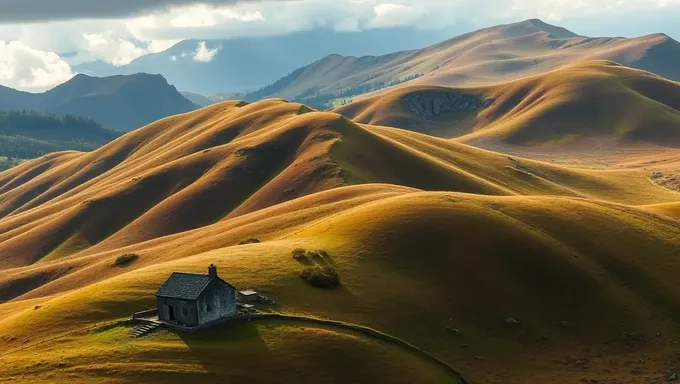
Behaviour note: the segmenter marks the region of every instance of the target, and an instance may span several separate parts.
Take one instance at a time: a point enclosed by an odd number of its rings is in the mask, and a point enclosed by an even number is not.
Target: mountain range
[[[164,117],[193,110],[198,107],[183,96],[160,75],[137,74],[133,75],[119,75],[101,78],[80,74],[68,81],[44,93],[36,94],[18,91],[7,87],[0,87],[0,111],[29,110],[53,113],[59,115],[75,115],[90,118],[108,127],[128,131],[140,127]]]
[[[680,43],[663,34],[650,35],[637,38],[586,37],[536,19],[530,19],[522,22],[483,29],[462,35],[422,49],[398,52],[380,56],[368,56],[360,57],[332,55],[300,68],[276,82],[258,91],[244,96],[247,100],[278,97],[304,102],[322,109],[335,99],[347,100],[362,94],[399,84],[415,85],[468,86],[487,85],[546,72],[571,63],[589,60],[609,60],[631,67],[649,71],[672,80],[680,80],[680,67],[674,64],[680,61]]]
[[[144,73],[161,74],[180,90],[207,95],[218,93],[242,93],[255,90],[273,82],[296,69],[330,54],[338,53],[348,55],[385,54],[401,50],[423,47],[445,39],[454,33],[449,29],[421,29],[400,27],[398,28],[382,28],[353,32],[339,32],[323,29],[316,29],[277,36],[237,38],[226,40],[185,40],[162,52],[144,55],[127,65],[117,67],[103,62],[86,63],[73,67],[76,71],[95,76],[110,76],[116,74],[127,74]],[[218,50],[210,61],[204,62],[194,60],[199,43],[204,43],[207,50]]]

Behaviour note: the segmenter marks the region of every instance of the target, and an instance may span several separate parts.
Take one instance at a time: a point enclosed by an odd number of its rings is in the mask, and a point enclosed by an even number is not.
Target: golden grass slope
[[[456,37],[438,44],[418,50],[399,52],[377,57],[345,57],[333,54],[310,65],[298,77],[270,96],[289,98],[307,97],[312,89],[312,95],[333,95],[355,89],[376,87],[393,82],[398,82],[419,75],[423,76],[400,85],[479,86],[492,84],[547,72],[566,65],[589,60],[611,60],[625,65],[650,71],[671,79],[680,80],[680,71],[675,64],[680,58],[680,43],[663,34],[657,34],[633,38],[585,37],[535,19],[487,28]]]
[[[420,354],[347,330],[305,322],[256,322],[190,336],[163,331],[147,339],[128,339],[130,327],[118,321],[155,304],[154,291],[174,271],[202,272],[213,262],[222,276],[237,287],[252,287],[277,301],[276,312],[361,325],[390,334],[433,354],[477,382],[575,382],[584,380],[651,383],[670,368],[677,349],[680,293],[675,276],[680,264],[680,224],[674,213],[680,194],[655,186],[643,164],[617,170],[576,169],[494,152],[408,130],[355,123],[336,113],[318,112],[298,104],[273,99],[256,103],[226,102],[150,124],[92,153],[69,152],[47,155],[0,175],[0,382],[28,383],[77,382],[270,382],[366,381],[456,383]],[[343,284],[336,291],[311,287],[296,275],[305,265],[290,257],[294,248],[325,249]],[[130,266],[116,266],[115,259],[126,252],[140,255]],[[646,356],[633,374],[626,364]],[[505,318],[518,318],[520,327],[507,327]],[[262,243],[239,245],[247,238],[258,238]],[[576,361],[589,361],[587,373]]]
[[[125,248],[141,255],[140,263],[121,269],[112,265],[113,252],[70,260],[74,271],[48,285],[10,303],[15,313],[0,320],[0,347],[0,376],[20,382],[47,382],[65,374],[74,381],[130,382],[143,376],[146,382],[185,382],[189,380],[233,380],[249,376],[253,382],[266,382],[270,376],[311,382],[309,374],[300,376],[294,356],[337,354],[327,368],[332,376],[356,364],[353,357],[387,352],[385,367],[400,366],[391,382],[429,372],[415,356],[339,331],[299,325],[293,328],[275,323],[220,330],[196,337],[163,332],[151,338],[133,341],[126,338],[130,329],[120,324],[107,331],[86,331],[92,326],[128,316],[130,312],[153,305],[153,293],[171,271],[203,271],[207,263],[215,262],[223,276],[239,287],[255,287],[278,302],[278,311],[365,325],[392,334],[435,354],[477,382],[491,382],[499,377],[524,382],[544,382],[553,378],[565,383],[588,379],[648,382],[658,378],[673,353],[680,313],[676,304],[680,296],[675,277],[679,265],[680,228],[677,221],[622,205],[571,198],[482,196],[447,192],[424,192],[379,185],[343,187],[313,195],[185,233]],[[289,255],[292,248],[326,249],[343,282],[341,290],[325,291],[308,286],[294,274],[303,267]],[[248,356],[261,362],[259,371],[244,362],[246,369],[220,370],[227,361],[241,361],[237,356]],[[219,247],[222,237],[241,238],[246,236],[262,237],[264,243]],[[622,368],[638,354],[646,357],[634,375]],[[345,374],[372,378],[362,363]],[[570,359],[588,359],[590,370],[568,366]],[[503,322],[509,315],[519,320],[522,326],[509,329]],[[28,276],[51,263],[22,269]],[[59,288],[59,280],[70,281],[68,292]],[[199,241],[206,252],[195,249],[182,253]]]
[[[335,111],[360,123],[395,126],[451,138],[456,136],[458,141],[488,147],[500,144],[528,146],[564,147],[584,141],[599,141],[604,146],[615,144],[626,145],[637,144],[676,148],[680,147],[680,84],[649,73],[606,61],[592,61],[567,66],[548,73],[487,87],[471,88],[456,88],[417,86],[398,89],[339,108]],[[417,96],[424,107],[434,111],[434,104],[445,99],[447,95],[472,97],[482,100],[489,100],[490,105],[479,109],[441,112],[432,116],[421,116],[408,106],[409,97]]]
[[[432,137],[395,129],[358,125],[335,113],[316,112],[304,106],[279,100],[267,100],[253,104],[226,102],[184,115],[168,118],[129,134],[92,153],[59,153],[29,162],[2,175],[0,203],[0,269],[30,265],[68,257],[106,251],[194,229],[263,209],[299,197],[349,184],[385,183],[432,191],[455,191],[488,195],[556,195],[608,200],[630,204],[652,204],[676,201],[677,195],[649,183],[644,172],[638,169],[600,172],[570,169],[490,152]]]

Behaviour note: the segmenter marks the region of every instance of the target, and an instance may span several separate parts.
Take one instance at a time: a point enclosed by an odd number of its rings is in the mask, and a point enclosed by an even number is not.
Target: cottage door
[[[168,316],[170,321],[175,321],[175,317],[174,310],[173,306],[168,305]]]

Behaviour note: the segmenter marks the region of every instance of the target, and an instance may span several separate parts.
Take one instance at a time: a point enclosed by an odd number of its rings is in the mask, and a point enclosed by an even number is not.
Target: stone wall
[[[198,311],[197,312],[196,302],[192,301],[172,298],[161,298],[157,298],[158,315],[159,319],[168,322],[172,322],[171,316],[176,321],[182,324],[193,326],[199,324]]]
[[[208,323],[226,317],[233,316],[236,312],[236,293],[234,289],[219,279],[214,279],[202,293],[197,300],[198,314],[198,324]]]

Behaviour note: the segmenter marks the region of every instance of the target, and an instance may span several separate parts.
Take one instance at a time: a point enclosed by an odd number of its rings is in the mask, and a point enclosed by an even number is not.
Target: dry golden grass
[[[540,145],[544,149],[557,146],[562,147],[588,139],[591,147],[602,147],[619,142],[629,145],[633,143],[644,143],[664,147],[679,148],[680,142],[680,84],[661,78],[650,73],[625,67],[612,62],[592,61],[567,66],[547,73],[487,87],[467,88],[454,88],[427,86],[418,86],[401,88],[339,108],[338,112],[360,123],[401,127],[450,138],[458,136],[458,141],[486,146],[500,143],[515,145],[530,146],[529,151]],[[442,114],[430,119],[416,115],[406,110],[404,98],[415,93],[432,99],[446,93],[454,95],[469,95],[494,101],[491,106],[470,113]]]
[[[675,284],[680,238],[679,222],[621,205],[555,197],[487,197],[455,193],[386,190],[353,206],[325,212],[301,203],[306,208],[282,218],[267,212],[249,219],[255,228],[278,227],[295,216],[312,216],[314,220],[291,220],[299,225],[293,232],[284,230],[260,243],[221,248],[193,256],[181,256],[181,246],[202,238],[217,242],[216,235],[235,218],[157,242],[139,244],[133,248],[146,261],[121,272],[107,263],[94,264],[60,280],[69,281],[73,290],[30,302],[30,306],[0,321],[0,339],[4,351],[27,347],[26,351],[2,357],[9,376],[18,374],[11,367],[39,367],[32,349],[50,344],[53,354],[40,355],[41,365],[63,364],[56,371],[106,379],[123,369],[119,365],[96,369],[98,359],[134,361],[139,352],[157,363],[130,368],[159,379],[159,359],[171,358],[166,368],[177,372],[179,381],[194,377],[192,363],[201,353],[184,352],[190,343],[177,340],[146,351],[120,337],[114,345],[101,346],[100,354],[87,357],[92,345],[87,335],[69,335],[62,339],[53,338],[126,316],[135,310],[152,306],[155,289],[172,271],[202,271],[208,263],[215,262],[224,277],[238,286],[254,287],[277,300],[281,311],[367,325],[399,337],[433,353],[480,382],[492,380],[497,372],[511,378],[541,380],[556,376],[567,382],[585,377],[623,378],[636,376],[608,371],[611,366],[622,366],[639,353],[649,357],[642,369],[651,376],[672,350],[676,322],[680,316],[674,304],[680,294]],[[330,291],[310,287],[294,274],[303,267],[289,255],[292,248],[328,249],[331,260],[342,277],[342,289]],[[594,361],[591,372],[573,371],[557,361],[582,355]],[[353,195],[364,187],[347,187],[320,194],[337,203],[336,196]],[[502,321],[510,315],[522,323],[520,330],[508,329]],[[628,334],[642,337],[642,344],[627,350]],[[231,357],[229,336],[215,348]],[[58,293],[58,281],[33,294]],[[102,267],[112,270],[115,277],[102,281]],[[221,372],[223,378],[238,378],[238,372]],[[306,339],[299,339],[298,349],[310,348]],[[596,358],[603,344],[609,351]],[[447,327],[459,328],[461,335],[453,334]],[[22,380],[43,377],[23,374]],[[569,328],[560,328],[561,321],[569,321]],[[168,249],[175,249],[180,253],[169,256]],[[58,345],[73,345],[66,352]]]
[[[303,324],[258,323],[191,336],[163,332],[147,339],[131,341],[124,326],[93,333],[89,329],[128,317],[133,312],[154,305],[153,293],[172,271],[203,272],[208,264],[216,263],[222,276],[238,287],[252,287],[277,301],[277,311],[364,325],[389,333],[436,355],[477,382],[504,380],[526,382],[574,382],[585,379],[649,382],[669,368],[677,333],[679,291],[675,275],[679,267],[680,227],[675,214],[680,195],[651,184],[648,171],[640,163],[618,170],[579,169],[500,154],[468,145],[400,129],[357,124],[335,113],[321,113],[280,99],[251,103],[227,102],[157,122],[132,133],[93,153],[53,154],[0,174],[0,378],[20,383],[77,382],[260,382],[323,381],[452,382],[430,364],[407,351],[345,331]],[[296,275],[304,266],[290,256],[294,248],[325,249],[342,282],[336,290],[323,290],[308,285]],[[643,354],[642,375],[629,373],[626,363]],[[124,253],[140,256],[132,264],[116,265],[115,260]],[[503,320],[509,316],[519,319],[522,326],[508,329]],[[570,361],[589,358],[589,371]],[[247,238],[258,238],[260,243],[238,244]]]
[[[477,30],[422,49],[394,53],[382,56],[352,57],[332,55],[313,63],[303,71],[300,76],[273,95],[290,99],[300,97],[312,89],[319,95],[326,95],[330,98],[338,92],[364,87],[369,88],[379,83],[398,82],[416,76],[420,78],[391,87],[352,98],[356,101],[382,94],[404,86],[419,85],[462,86],[483,86],[548,72],[558,67],[589,60],[612,60],[631,67],[644,69],[668,78],[680,80],[680,71],[675,64],[680,57],[680,44],[666,35],[656,34],[633,38],[594,38],[579,36],[563,29],[546,24],[539,20],[528,20],[521,22]]]
[[[567,66],[548,73],[496,85],[473,88],[453,88],[429,86],[404,87],[339,108],[337,112],[360,123],[396,127],[446,138],[496,151],[556,164],[584,168],[601,169],[618,168],[643,170],[649,173],[662,172],[678,173],[680,152],[680,85],[646,72],[603,61],[592,61]],[[474,111],[442,112],[432,117],[424,117],[414,113],[406,106],[409,97],[418,96],[431,107],[434,99],[443,100],[444,95],[465,95],[483,100],[494,100],[492,105]]]
[[[40,355],[28,350],[0,358],[4,365],[0,368],[1,382],[26,383],[52,383],[57,382],[84,383],[183,383],[192,382],[211,383],[238,382],[259,383],[324,382],[361,382],[420,383],[456,383],[457,381],[439,368],[416,355],[392,345],[349,332],[300,323],[282,324],[265,322],[243,324],[193,335],[180,335],[168,332],[160,332],[142,340],[129,339],[130,328],[121,326],[101,332],[76,334],[42,346]]]

